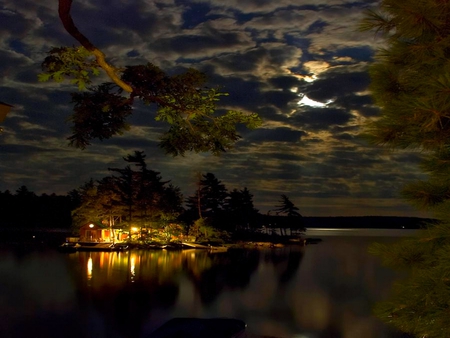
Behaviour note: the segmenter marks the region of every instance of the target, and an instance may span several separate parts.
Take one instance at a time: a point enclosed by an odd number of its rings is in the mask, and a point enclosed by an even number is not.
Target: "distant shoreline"
[[[437,219],[415,217],[393,216],[305,216],[301,218],[303,222],[303,227],[307,229],[315,228],[326,229],[410,229],[418,229],[426,227],[427,223],[436,223]],[[2,224],[0,223],[0,232],[28,232],[32,231],[37,232],[46,232],[63,233],[72,232],[71,228],[56,228],[36,227],[32,226],[26,227],[17,227],[10,225]],[[275,224],[272,228],[276,229],[278,228]]]
[[[393,216],[338,216],[336,217],[303,217],[303,226],[308,229],[312,228],[333,229],[418,229],[426,227],[427,224],[434,223],[438,220],[428,218]]]
[[[305,236],[306,238],[311,237],[318,237],[345,236],[349,237],[353,236],[366,237],[403,237],[414,236],[420,229],[402,229],[380,228],[310,228],[306,231]]]

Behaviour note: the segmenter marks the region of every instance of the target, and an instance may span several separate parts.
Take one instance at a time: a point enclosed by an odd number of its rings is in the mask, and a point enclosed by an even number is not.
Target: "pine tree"
[[[217,179],[215,175],[211,173],[207,173],[206,175],[203,175],[203,179],[201,181],[201,192],[202,204],[205,210],[204,215],[211,217],[217,216],[224,208],[225,201],[228,196],[227,190],[225,186],[221,181]]]
[[[375,312],[380,318],[402,330],[421,338],[447,338],[450,331],[450,277],[450,264],[448,258],[450,254],[450,213],[450,62],[450,2],[446,0],[382,0],[378,11],[368,12],[360,27],[364,30],[374,30],[386,40],[386,48],[378,52],[376,60],[369,70],[372,80],[370,88],[376,103],[381,109],[380,117],[367,127],[367,133],[372,142],[394,149],[413,149],[421,151],[423,155],[422,168],[428,179],[407,185],[403,192],[406,198],[421,208],[435,211],[441,222],[435,225],[430,225],[417,236],[389,245],[373,244],[371,252],[381,257],[387,266],[408,271],[408,277],[395,285],[391,299],[376,306]]]
[[[288,223],[283,225],[280,224],[280,235],[286,235],[286,228],[290,228],[290,234],[293,235],[293,230],[296,232],[304,230],[302,216],[299,212],[299,208],[295,206],[293,202],[289,199],[287,195],[283,194],[282,193],[280,203],[274,210],[277,216],[281,214],[282,215],[288,217]]]
[[[75,230],[76,230],[83,225],[88,222],[96,221],[100,222],[102,218],[102,211],[99,204],[97,184],[92,178],[89,181],[85,183],[77,190],[80,200],[79,206],[72,211],[72,223]]]
[[[117,175],[107,176],[97,181],[91,180],[75,192],[70,192],[79,200],[79,205],[73,212],[74,224],[78,226],[93,221],[114,225],[116,220],[125,220],[130,228],[136,226],[147,227],[149,222],[173,221],[183,212],[182,203],[183,199],[180,189],[167,181],[163,181],[159,172],[147,169],[144,152],[135,151],[134,155],[129,155],[123,159],[134,166],[128,165],[124,168],[108,168]],[[133,170],[135,166],[140,170]]]
[[[279,202],[280,204],[273,210],[275,211],[277,215],[282,214],[284,214],[289,217],[299,217],[301,216],[299,212],[298,211],[299,209],[290,200],[287,195],[282,194],[281,196],[281,200]]]
[[[163,182],[159,172],[147,169],[147,165],[145,161],[146,156],[143,151],[135,151],[133,155],[128,155],[124,160],[129,163],[135,165],[139,170],[133,172],[136,182],[135,193],[136,217],[141,220],[141,226],[145,225],[149,221],[153,221],[159,217],[166,201],[164,200],[165,186],[168,182]]]
[[[227,217],[227,221],[229,221],[229,226],[234,228],[239,227],[249,227],[254,220],[256,220],[256,216],[258,215],[258,210],[254,208],[253,200],[253,196],[247,188],[246,186],[245,188],[240,190],[234,189],[229,193],[229,197],[226,201],[225,205],[225,209]]]
[[[450,200],[450,62],[450,5],[449,1],[431,0],[406,0],[402,1],[382,0],[379,12],[369,12],[360,28],[372,29],[382,34],[386,41],[386,48],[378,52],[375,63],[370,66],[371,83],[370,89],[377,105],[381,108],[381,117],[368,126],[367,134],[374,143],[384,145],[391,148],[416,149],[424,152],[425,158],[421,168],[430,175],[427,181],[414,183],[405,189],[406,196],[413,202],[422,207],[433,207]]]
[[[228,196],[227,190],[225,186],[221,181],[217,179],[215,175],[211,173],[199,174],[197,178],[197,188],[194,195],[187,197],[186,204],[188,208],[186,217],[192,221],[201,218],[207,218],[211,225],[218,228],[223,228],[225,206]]]

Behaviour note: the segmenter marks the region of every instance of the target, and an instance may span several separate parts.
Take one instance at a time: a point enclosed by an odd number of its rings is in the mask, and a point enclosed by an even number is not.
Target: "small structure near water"
[[[80,237],[79,240],[81,242],[113,242],[114,230],[100,224],[88,223],[79,228]]]
[[[62,252],[89,251],[122,251],[128,249],[128,244],[121,242],[123,234],[119,229],[117,232],[113,229],[102,224],[91,223],[87,223],[79,228],[79,237],[67,237],[65,242],[58,248]]]

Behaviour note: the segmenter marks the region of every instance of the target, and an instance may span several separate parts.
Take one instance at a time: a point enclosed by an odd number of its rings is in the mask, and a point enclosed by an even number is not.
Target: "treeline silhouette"
[[[39,196],[32,192],[25,186],[22,186],[13,193],[8,190],[0,193],[0,228],[6,228],[11,229],[15,228],[36,229],[70,229],[72,222],[71,213],[79,204],[76,195],[66,194],[68,195],[44,194]],[[304,228],[370,228],[417,229],[428,226],[426,225],[437,221],[429,218],[384,216],[350,216],[346,217],[302,217]],[[260,227],[269,225],[277,227],[276,223],[283,222],[284,217],[276,217],[259,214],[258,221]]]
[[[78,202],[73,199],[69,194],[64,196],[53,194],[43,194],[39,196],[33,192],[28,190],[27,186],[22,186],[13,193],[8,190],[0,193],[0,228],[7,229],[69,229],[72,223],[71,212],[74,209]]]
[[[427,225],[437,222],[437,220],[429,218],[410,217],[392,216],[341,216],[339,217],[303,217],[304,225],[307,228],[336,228],[340,229],[345,228],[372,228],[395,229],[418,229],[427,227]]]

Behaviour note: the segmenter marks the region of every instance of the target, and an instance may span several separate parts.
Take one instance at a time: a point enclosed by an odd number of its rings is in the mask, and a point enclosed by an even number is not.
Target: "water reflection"
[[[87,267],[87,279],[90,280],[92,279],[92,269],[93,267],[92,262],[92,258],[90,257],[88,258]]]
[[[135,271],[135,264],[136,258],[134,255],[130,257],[130,262],[131,260],[130,267],[130,271],[131,281],[134,282],[134,280],[133,280],[135,276],[136,272]]]
[[[0,325],[0,336],[22,337],[28,334],[34,337],[145,337],[157,327],[172,317],[233,317],[247,321],[250,332],[277,337],[340,338],[392,338],[397,336],[370,314],[373,303],[386,296],[390,283],[396,275],[391,271],[381,268],[377,259],[366,253],[367,246],[373,239],[335,237],[315,246],[260,250],[231,250],[225,253],[212,253],[192,250],[180,251],[78,252],[73,254],[37,253],[18,263],[10,254],[0,255],[0,315],[7,313],[8,325]],[[46,293],[48,283],[52,283],[52,290],[65,290],[65,298],[55,299],[54,295]],[[29,306],[35,310],[29,312],[17,310]],[[65,325],[67,333],[61,335],[61,322]],[[57,284],[50,279],[57,278]],[[45,329],[39,323],[46,323]]]

